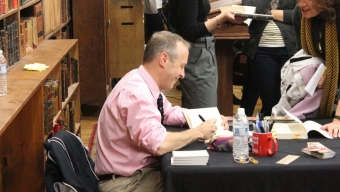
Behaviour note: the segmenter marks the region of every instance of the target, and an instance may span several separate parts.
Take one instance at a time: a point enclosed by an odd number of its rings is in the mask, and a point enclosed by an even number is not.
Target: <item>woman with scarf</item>
[[[319,57],[325,60],[326,70],[323,77],[319,80],[318,87],[324,87],[324,92],[318,112],[318,117],[322,118],[327,117],[333,117],[333,110],[339,84],[339,54],[340,46],[339,48],[340,16],[340,4],[339,0],[298,0],[298,3],[293,13],[293,20],[297,41],[297,48],[299,49],[303,48],[305,52],[313,56]],[[336,137],[340,137],[340,106],[338,105],[336,109],[334,118],[332,122],[323,126],[322,129],[328,130],[331,136]]]

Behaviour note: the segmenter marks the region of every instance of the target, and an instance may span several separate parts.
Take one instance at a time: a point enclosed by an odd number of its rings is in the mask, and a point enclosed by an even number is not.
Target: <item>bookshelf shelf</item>
[[[73,39],[66,40],[45,40],[36,50],[31,53],[26,55],[13,66],[10,67],[7,75],[8,85],[8,92],[6,96],[0,97],[0,192],[23,191],[44,191],[44,150],[42,144],[47,137],[45,128],[46,112],[46,99],[45,95],[46,91],[46,82],[53,80],[57,80],[62,83],[62,66],[66,56],[78,60],[78,40]],[[62,103],[62,84],[58,84],[58,91],[55,95],[52,113],[53,117],[53,125],[62,116],[69,103],[73,103],[73,111],[74,133],[80,136],[81,132],[80,119],[80,95],[79,82],[71,84],[68,88],[68,97]],[[41,72],[35,71],[27,71],[23,69],[24,65],[35,62],[45,64],[50,67]],[[54,129],[51,126],[47,132],[49,133]],[[77,60],[77,67],[79,63]]]
[[[72,84],[72,85],[68,87],[68,94],[69,96],[64,100],[66,101],[62,102],[62,109],[65,109],[67,104],[69,103],[72,98],[73,100],[73,97],[76,91],[78,91],[79,87],[79,83],[76,83]]]
[[[59,34],[61,30],[61,29],[69,24],[71,20],[71,18],[67,20],[68,21],[64,23],[55,29],[47,35],[46,34],[45,39],[49,39],[53,36],[57,35],[59,38],[60,36],[58,36],[58,32]]]
[[[20,10],[24,9],[33,5],[41,1],[42,0],[35,0],[31,1],[27,3],[22,6],[19,7]]]
[[[0,17],[0,21],[1,20],[8,17],[13,15],[14,14],[18,12],[18,9],[14,9],[10,10],[6,13],[1,15]]]

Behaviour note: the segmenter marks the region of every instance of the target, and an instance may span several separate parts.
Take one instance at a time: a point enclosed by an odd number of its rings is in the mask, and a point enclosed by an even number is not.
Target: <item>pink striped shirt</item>
[[[98,122],[98,133],[97,152],[95,164],[95,172],[100,175],[113,173],[124,176],[130,176],[138,169],[149,166],[157,166],[159,158],[155,156],[156,149],[165,141],[167,133],[165,128],[161,123],[161,116],[157,106],[157,99],[160,93],[160,90],[156,83],[142,65],[138,69],[132,70],[123,77],[114,88],[109,95],[101,111]],[[182,113],[183,108],[177,106],[173,107],[163,94],[164,122],[167,125],[173,125],[182,126],[186,121]]]

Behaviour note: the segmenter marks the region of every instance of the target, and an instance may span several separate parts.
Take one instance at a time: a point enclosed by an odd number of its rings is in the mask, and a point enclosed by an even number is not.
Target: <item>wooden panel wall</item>
[[[141,0],[107,0],[107,16],[111,23],[108,25],[107,40],[107,45],[108,53],[107,51],[108,71],[108,81],[110,84],[112,78],[119,78],[123,77],[126,73],[133,69],[138,67],[142,63],[142,59],[144,50],[144,27],[143,18],[144,10],[143,5]]]
[[[80,92],[81,104],[94,105],[101,105],[105,102],[106,96],[106,78],[105,55],[105,40],[104,29],[105,25],[104,18],[104,0],[92,1],[94,0],[72,0],[72,9],[73,35],[75,39],[78,39],[79,51],[79,60],[81,61],[80,70],[80,77],[81,81],[80,86]]]

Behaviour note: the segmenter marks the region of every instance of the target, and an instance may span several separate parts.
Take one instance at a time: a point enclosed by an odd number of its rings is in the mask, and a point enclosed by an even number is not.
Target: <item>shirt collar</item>
[[[157,84],[150,74],[149,73],[144,67],[143,65],[140,65],[138,69],[138,71],[141,76],[144,80],[148,86],[155,100],[156,99],[157,99],[159,95],[161,92]]]

